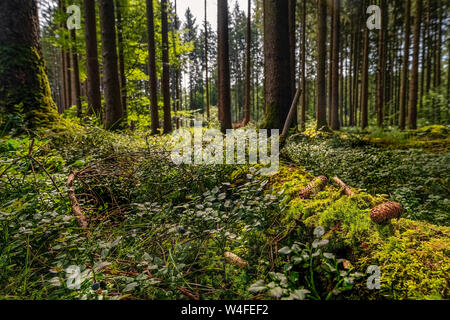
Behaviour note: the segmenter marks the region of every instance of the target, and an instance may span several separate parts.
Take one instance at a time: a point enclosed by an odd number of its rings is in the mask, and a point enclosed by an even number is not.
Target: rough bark
[[[363,58],[362,73],[361,96],[361,125],[362,129],[367,128],[368,124],[368,88],[369,84],[368,79],[369,52],[369,30],[366,26],[364,37],[364,47]]]
[[[265,89],[265,118],[263,126],[266,129],[282,129],[288,115],[292,100],[291,85],[289,80],[291,76],[290,55],[288,7],[288,1],[266,0],[264,3],[264,25]]]
[[[245,126],[249,123],[251,115],[250,109],[251,99],[250,100],[251,92],[251,0],[248,0],[248,7],[247,26],[246,43],[247,41],[246,48],[246,93],[245,100],[244,115],[244,119],[241,126]]]
[[[100,78],[98,56],[97,31],[96,24],[96,15],[95,0],[84,0],[85,29],[87,72],[87,77],[88,87],[87,91],[88,101],[88,114],[95,114],[101,117],[101,103]]]
[[[381,0],[381,29],[379,30],[378,49],[378,56],[377,79],[377,91],[376,98],[377,120],[377,125],[382,128],[383,124],[385,99],[384,91],[385,93],[385,82],[386,56],[385,58],[386,51],[385,49],[386,45],[385,41],[386,35],[387,23],[388,5],[386,0]]]
[[[326,63],[326,19],[327,13],[326,4],[326,0],[317,0],[318,10],[318,23],[317,56],[317,82],[316,105],[317,129],[327,128],[326,105],[326,79],[325,75]]]
[[[157,134],[160,127],[159,120],[158,110],[157,87],[156,60],[155,42],[154,19],[154,15],[153,0],[146,0],[147,16],[148,41],[149,61],[149,72],[150,94],[151,121],[151,128],[152,134]]]
[[[172,131],[171,115],[170,100],[170,74],[169,53],[168,30],[168,0],[161,0],[161,12],[162,34],[162,62],[163,66],[162,83],[162,89],[164,105],[163,109],[164,113],[164,121],[163,130],[166,134]]]
[[[205,70],[206,102],[206,106],[207,120],[209,123],[210,119],[210,102],[209,81],[209,71],[208,48],[208,37],[207,16],[207,0],[205,0],[204,6],[205,16],[204,26],[205,30]]]
[[[409,110],[408,119],[408,125],[410,129],[417,129],[417,112],[418,90],[418,71],[419,61],[420,39],[421,21],[422,7],[423,3],[422,0],[417,0],[416,4],[416,8],[414,26],[414,35],[413,52],[412,73],[411,71],[410,90]]]
[[[117,41],[119,56],[119,66],[120,82],[122,105],[125,120],[127,116],[127,87],[125,69],[125,57],[124,53],[123,32],[122,4],[120,0],[116,0],[115,3],[116,7],[117,19],[117,31],[118,41]]]
[[[58,115],[56,105],[53,101],[41,51],[39,27],[39,18],[36,0],[9,0],[0,2],[0,112],[7,114],[23,113],[26,126],[30,128],[50,124],[58,119]]]
[[[302,37],[301,62],[301,86],[302,90],[301,97],[301,121],[300,125],[303,132],[306,128],[306,1],[301,1],[303,2],[302,11]]]
[[[339,31],[340,33],[340,0],[333,0],[333,28],[332,35],[333,39],[332,60],[332,76],[331,74],[332,82],[332,97],[330,110],[331,112],[331,128],[334,130],[340,130],[339,115],[339,64],[340,42]]]
[[[124,114],[121,101],[119,77],[115,27],[114,4],[111,0],[99,0],[99,6],[100,20],[102,39],[103,68],[104,93],[106,106],[105,107],[105,128],[109,130],[117,129],[121,124],[124,119]]]
[[[406,0],[405,7],[405,28],[404,32],[405,36],[404,49],[403,55],[402,70],[401,86],[400,91],[400,103],[399,107],[400,111],[399,126],[401,130],[405,129],[406,123],[406,115],[407,93],[408,76],[409,66],[410,39],[411,24],[410,19],[411,4],[411,0]]]
[[[232,129],[231,112],[231,103],[230,80],[229,42],[228,29],[228,5],[227,0],[218,0],[218,67],[219,79],[218,94],[219,116],[221,124],[221,131],[225,134],[227,129]]]
[[[72,44],[71,52],[72,52],[73,74],[73,86],[77,113],[77,117],[80,118],[82,117],[82,113],[81,92],[81,88],[79,72],[79,66],[78,55],[76,47],[77,38],[76,37],[76,30],[72,29],[70,32]]]

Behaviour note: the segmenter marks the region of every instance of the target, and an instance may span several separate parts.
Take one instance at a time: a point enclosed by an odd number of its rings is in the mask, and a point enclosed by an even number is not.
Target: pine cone
[[[238,256],[233,253],[229,252],[225,252],[224,255],[224,256],[229,263],[234,265],[240,268],[246,268],[249,266],[248,262],[244,260]]]
[[[302,199],[308,199],[314,196],[322,190],[324,189],[328,182],[328,181],[327,177],[323,176],[319,176],[319,177],[313,179],[311,183],[300,192],[299,197]]]
[[[396,202],[387,202],[377,206],[371,210],[370,217],[374,223],[380,224],[384,222],[395,218],[399,218],[401,215],[403,211],[403,209],[402,205]]]

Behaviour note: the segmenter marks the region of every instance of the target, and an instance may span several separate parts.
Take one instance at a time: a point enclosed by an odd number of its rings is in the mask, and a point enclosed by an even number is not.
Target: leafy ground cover
[[[299,199],[298,194],[315,176],[300,165],[283,164],[278,174],[270,177],[259,176],[258,167],[236,166],[174,166],[168,156],[169,142],[160,137],[156,139],[141,133],[110,133],[97,128],[69,125],[36,134],[34,138],[27,136],[5,136],[0,141],[0,299],[336,299],[449,299],[450,231],[448,227],[403,218],[381,226],[373,224],[369,217],[370,208],[386,200],[386,196],[360,191],[351,197],[343,196],[339,187],[330,184],[312,199]],[[89,224],[87,229],[79,228],[68,197],[67,179],[71,172],[76,172],[74,190]],[[373,264],[381,269],[381,290],[369,290],[367,270]],[[78,265],[81,272],[81,284],[78,290],[68,289],[67,268]],[[416,217],[412,205],[408,210],[408,217]],[[359,186],[348,179],[349,186]]]

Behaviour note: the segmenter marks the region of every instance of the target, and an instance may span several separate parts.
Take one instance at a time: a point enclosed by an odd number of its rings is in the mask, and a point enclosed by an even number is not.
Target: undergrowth
[[[331,185],[312,199],[302,201],[296,195],[315,177],[302,167],[283,164],[277,174],[269,177],[259,175],[259,167],[173,165],[168,154],[171,144],[168,137],[152,137],[143,132],[110,133],[94,126],[83,127],[67,123],[51,130],[36,132],[31,136],[4,136],[0,141],[0,298],[7,299],[317,299],[381,299],[448,298],[449,229],[421,222],[404,219],[382,226],[374,225],[369,218],[370,208],[386,200],[386,196],[376,196],[363,192],[351,197],[343,197],[338,187]],[[75,191],[81,207],[89,222],[87,231],[79,227],[68,197],[67,178],[71,172],[76,172]],[[368,265],[379,265],[382,272],[381,290],[369,290],[366,286]],[[75,267],[81,272],[79,287],[74,289],[71,274]],[[242,259],[245,265],[235,265],[226,258],[230,253]],[[413,217],[418,211],[410,205],[407,216]]]

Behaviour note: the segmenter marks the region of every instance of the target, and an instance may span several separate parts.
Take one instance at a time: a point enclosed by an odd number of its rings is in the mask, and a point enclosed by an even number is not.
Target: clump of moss
[[[373,238],[368,243],[368,251],[358,260],[361,266],[375,265],[380,266],[382,291],[385,296],[395,299],[449,299],[450,249],[450,228],[434,226],[427,223],[414,221],[406,219],[392,221],[393,234],[388,239]]]

